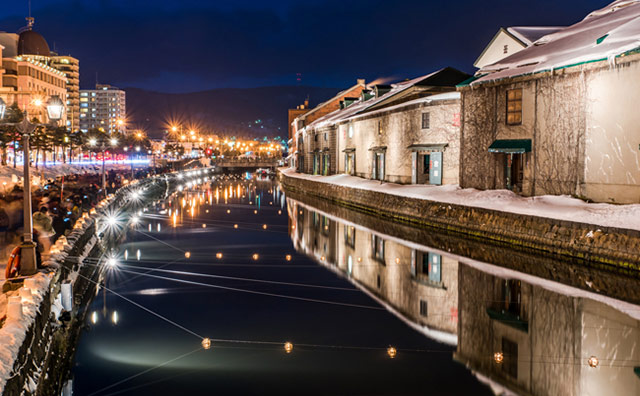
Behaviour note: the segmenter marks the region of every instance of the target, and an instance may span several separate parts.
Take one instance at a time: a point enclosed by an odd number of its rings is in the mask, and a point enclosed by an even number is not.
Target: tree
[[[14,142],[14,168],[15,166],[15,153],[19,147],[17,143],[21,137],[16,126],[12,125],[0,124],[0,149],[2,157],[1,162],[2,166],[7,164],[7,148],[9,143]],[[15,124],[21,122],[23,119],[23,113],[15,102],[7,107],[5,115],[4,122],[11,124]]]

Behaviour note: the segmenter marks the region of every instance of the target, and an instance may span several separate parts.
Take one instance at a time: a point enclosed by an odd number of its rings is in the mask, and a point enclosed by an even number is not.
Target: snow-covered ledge
[[[526,197],[520,196],[508,190],[489,190],[463,189],[456,185],[445,185],[441,186],[427,185],[403,185],[372,180],[343,174],[324,176],[301,174],[290,168],[282,168],[278,171],[287,176],[322,183],[327,183],[346,187],[372,191],[410,198],[422,199],[437,202],[475,207],[505,212],[590,224],[597,226],[630,229],[640,231],[640,204],[617,205],[609,204],[590,203],[568,196],[553,196],[549,195],[532,197]]]
[[[473,189],[462,189],[458,186],[402,185],[377,181],[346,175],[319,176],[296,173],[293,169],[279,168],[280,180],[285,190],[302,200],[306,196],[327,200],[338,205],[417,226],[441,230],[477,240],[509,246],[514,248],[586,260],[640,272],[640,205],[591,204],[566,196],[521,197],[509,191],[503,190],[481,191]]]

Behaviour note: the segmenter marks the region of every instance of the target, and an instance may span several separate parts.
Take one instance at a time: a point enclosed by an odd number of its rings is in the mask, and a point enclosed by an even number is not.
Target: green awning
[[[407,147],[410,151],[426,151],[430,152],[435,151],[443,151],[448,145],[448,143],[443,143],[439,144],[413,144]]]
[[[509,139],[505,140],[496,140],[489,146],[488,151],[494,153],[522,153],[531,152],[531,139]]]

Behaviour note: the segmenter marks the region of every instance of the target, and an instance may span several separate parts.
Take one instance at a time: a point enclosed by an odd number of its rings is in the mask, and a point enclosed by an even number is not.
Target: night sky
[[[473,73],[473,62],[500,26],[535,25],[567,25],[579,21],[591,11],[611,2],[604,0],[540,0],[535,2],[518,0],[451,1],[403,0],[390,1],[370,0],[317,0],[295,1],[236,0],[232,1],[176,0],[33,0],[32,13],[36,19],[35,30],[44,35],[50,46],[62,54],[71,54],[81,60],[81,87],[90,88],[97,80],[123,87],[136,87],[165,92],[190,92],[223,87],[246,87],[300,84],[327,87],[351,86],[356,78],[397,80],[424,74],[447,65]],[[0,30],[15,31],[25,25],[24,18],[28,11],[27,0],[4,1],[0,9]],[[302,81],[296,82],[298,72]]]

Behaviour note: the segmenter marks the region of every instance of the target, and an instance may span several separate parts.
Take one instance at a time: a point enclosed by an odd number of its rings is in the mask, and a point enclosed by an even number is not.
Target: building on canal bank
[[[300,172],[307,173],[311,173],[314,168],[314,152],[310,148],[313,142],[317,141],[318,136],[310,132],[306,127],[316,120],[339,109],[341,105],[339,104],[347,98],[357,98],[366,87],[364,79],[357,79],[355,85],[338,93],[337,95],[313,108],[301,115],[295,118],[291,124],[291,133],[294,147],[293,160],[289,162]],[[329,168],[329,164],[321,166]]]
[[[307,148],[312,166],[306,169],[305,173],[326,175],[344,173],[370,179],[406,184],[454,184],[458,182],[459,135],[460,123],[460,95],[455,90],[455,86],[471,76],[452,68],[445,68],[427,75],[390,85],[375,85],[362,92],[359,98],[344,98],[339,109],[316,120],[306,127]]]
[[[640,134],[637,127],[640,121],[636,103],[640,100],[640,47],[637,34],[632,28],[640,14],[640,2],[617,2],[593,12],[576,24],[541,37],[530,46],[493,64],[482,67],[474,78],[459,87],[462,98],[462,115],[460,171],[460,185],[464,188],[493,189],[509,189],[526,196],[543,195],[572,195],[599,202],[640,203]]]

